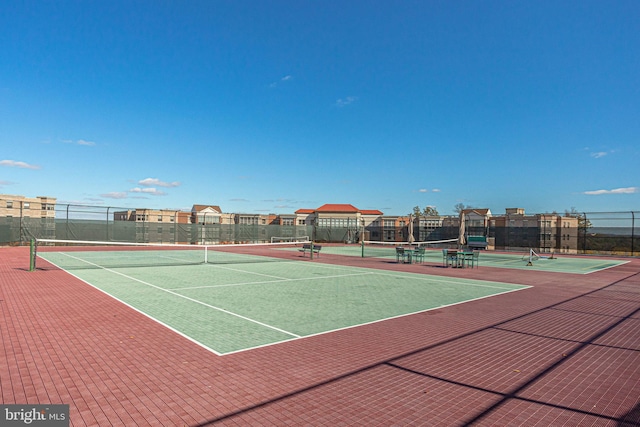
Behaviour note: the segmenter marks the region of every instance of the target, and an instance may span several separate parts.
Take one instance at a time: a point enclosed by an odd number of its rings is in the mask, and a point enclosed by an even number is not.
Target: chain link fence
[[[29,212],[31,215],[10,215],[0,209],[0,245],[23,245],[35,238],[47,239],[147,243],[217,244],[234,243],[260,243],[287,240],[299,240],[307,237],[319,242],[357,243],[364,240],[405,242],[409,240],[409,225],[389,227],[368,225],[330,226],[297,225],[263,224],[256,220],[247,222],[243,218],[257,219],[258,215],[225,215],[229,224],[210,216],[198,223],[192,223],[191,212],[146,210],[134,210],[127,208],[57,204],[55,212]],[[640,251],[640,232],[637,221],[640,212],[636,211],[620,212],[571,212],[572,216],[577,217],[577,230],[572,230],[571,252],[581,254],[608,254],[628,256],[637,256]],[[564,234],[559,230],[547,229],[539,224],[527,227],[511,227],[507,219],[501,225],[467,226],[466,234],[476,236],[484,236],[499,250],[519,250],[534,248],[543,252],[553,252],[564,244]],[[448,217],[441,227],[420,227],[417,220],[412,228],[415,241],[428,241],[458,238],[458,228],[455,217]],[[493,219],[502,217],[494,214]]]
[[[581,215],[581,220],[579,224],[578,241],[578,252],[588,254],[610,254],[635,256],[640,254],[640,227],[638,223],[640,211],[630,211],[628,212],[583,212]]]

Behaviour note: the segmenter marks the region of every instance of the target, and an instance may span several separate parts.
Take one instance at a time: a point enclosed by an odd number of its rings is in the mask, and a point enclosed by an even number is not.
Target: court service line
[[[456,278],[452,278],[445,276],[439,276],[428,274],[409,272],[389,272],[389,270],[381,270],[377,269],[351,266],[346,267],[338,265],[320,263],[322,264],[312,264],[313,267],[332,270],[358,270],[364,272],[360,274],[373,274],[396,278],[413,278],[429,282],[436,285],[441,281],[450,284],[457,285],[492,288],[493,289],[509,289],[513,286],[521,286],[530,287],[526,285],[503,282],[498,282],[484,281],[476,279]],[[337,274],[337,276],[325,276],[328,277],[344,277]],[[491,284],[505,285],[506,287],[502,286],[490,285]],[[348,275],[344,275],[346,278]]]
[[[261,276],[268,277],[281,280],[287,280],[287,278],[277,276],[254,272],[247,271],[239,269],[227,267],[222,266],[214,264],[208,264],[220,269],[243,273],[256,275]]]
[[[303,339],[319,336],[345,330],[357,328],[363,326],[400,318],[454,306],[476,301],[523,290],[531,286],[525,286],[524,288],[516,289],[507,289],[502,292],[482,296],[469,299],[441,305],[396,315],[352,325],[337,328],[311,334],[300,337]],[[223,356],[239,353],[258,348],[263,348],[279,344],[282,342],[273,342],[271,343],[263,344],[252,347],[245,348],[224,353]]]
[[[341,278],[348,277],[369,275],[376,274],[375,272],[362,272],[360,273],[338,275],[315,277],[291,278],[284,278],[280,280],[276,280],[253,282],[245,282],[225,284],[215,285],[207,285],[190,287],[176,288],[171,288],[171,290],[180,291],[184,290],[205,289],[209,289],[226,287],[250,285],[277,283],[301,281],[320,280],[330,278]]]
[[[601,271],[621,265],[628,263],[630,261],[613,261],[616,262],[621,262],[618,264],[609,265],[611,264],[611,262],[607,262],[599,264],[596,265],[591,267],[591,271],[587,271],[587,272],[582,274],[588,274],[596,272]],[[582,270],[586,270],[585,266]]]
[[[420,275],[405,275],[383,273],[379,273],[380,275],[398,278],[413,278],[415,277],[420,280],[428,281],[435,285],[439,282],[443,282],[447,284],[487,288],[507,290],[514,286],[523,287],[521,286],[528,287],[530,286],[519,284],[515,284],[503,282],[486,282],[487,284],[479,283],[480,282],[484,282],[476,279],[464,279],[452,278],[445,276],[424,275],[421,279]],[[500,286],[496,286],[495,284],[503,285],[508,287]],[[492,285],[488,284],[489,283],[494,284]]]
[[[227,310],[203,302],[180,294],[176,292],[166,289],[160,287],[113,270],[71,255],[67,253],[62,253],[69,257],[115,274],[140,283],[161,291],[166,292],[170,294],[204,306],[242,319],[279,332],[299,339],[301,336],[285,330],[276,327]]]

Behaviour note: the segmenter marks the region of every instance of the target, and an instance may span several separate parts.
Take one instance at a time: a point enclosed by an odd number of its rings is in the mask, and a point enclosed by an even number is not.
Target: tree
[[[423,215],[426,216],[439,216],[439,214],[435,206],[428,206],[424,208]]]
[[[574,217],[578,219],[578,229],[580,233],[586,233],[588,229],[592,227],[592,224],[585,214],[578,212],[575,207],[572,207],[571,210],[565,210],[565,217]]]
[[[419,206],[415,206],[413,209],[412,213],[409,215],[413,215],[413,217],[418,218],[422,216],[439,216],[439,214],[436,207],[434,206],[426,206],[422,211]]]
[[[468,205],[465,207],[466,206],[462,203],[459,203],[454,206],[455,213],[460,214],[463,210],[467,209],[471,209],[472,207]]]

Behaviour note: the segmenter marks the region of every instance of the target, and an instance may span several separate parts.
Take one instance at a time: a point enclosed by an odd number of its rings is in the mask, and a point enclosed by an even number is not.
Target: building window
[[[8,201],[6,202],[7,206],[5,207],[9,208],[13,208],[13,201]]]
[[[244,225],[257,225],[258,223],[258,218],[254,217],[240,217],[239,222],[239,224]]]
[[[30,209],[30,202],[24,202],[23,204],[23,208],[26,209]]]

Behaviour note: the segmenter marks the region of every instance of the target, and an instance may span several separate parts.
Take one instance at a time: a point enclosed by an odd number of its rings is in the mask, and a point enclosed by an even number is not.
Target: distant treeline
[[[637,255],[640,251],[640,235],[635,237],[610,234],[589,233],[578,236],[578,251],[586,253],[605,253],[625,255]]]

